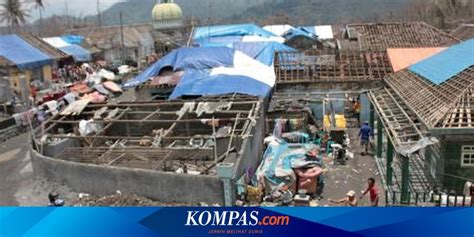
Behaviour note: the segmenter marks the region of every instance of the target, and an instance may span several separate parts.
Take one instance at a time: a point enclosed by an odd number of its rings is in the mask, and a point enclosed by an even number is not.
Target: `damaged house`
[[[472,109],[474,74],[474,41],[472,39],[443,50],[435,49],[434,55],[384,78],[387,87],[369,92],[370,99],[377,112],[379,118],[377,160],[387,183],[391,190],[390,194],[394,202],[410,203],[419,201],[418,197],[431,190],[436,189],[461,194],[463,186],[466,181],[474,178],[473,153],[473,131]],[[383,140],[386,135],[387,142],[385,149]]]
[[[260,161],[260,155],[262,151],[264,117],[262,103],[258,98],[234,95],[221,97],[206,97],[191,101],[137,102],[124,102],[116,104],[89,104],[83,101],[73,104],[46,122],[43,129],[36,130],[32,158],[35,173],[50,180],[63,183],[77,191],[103,195],[113,193],[117,190],[134,193],[166,202],[197,203],[202,202],[224,204],[231,205],[231,196],[227,195],[232,188],[232,180],[243,175],[251,166],[255,170]]]

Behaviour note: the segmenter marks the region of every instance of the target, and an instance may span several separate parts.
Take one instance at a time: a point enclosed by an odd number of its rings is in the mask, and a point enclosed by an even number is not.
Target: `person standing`
[[[361,108],[361,104],[359,98],[356,98],[355,101],[354,101],[352,106],[354,117],[357,118],[358,124],[360,124],[360,118]]]
[[[366,190],[364,191],[360,197],[361,200],[367,193],[369,193],[370,201],[372,207],[377,207],[378,205],[379,199],[378,190],[375,184],[375,179],[371,177],[367,180],[368,182],[368,186]]]
[[[364,152],[362,152],[362,155],[364,155],[368,154],[368,150],[370,142],[370,137],[372,137],[374,136],[372,128],[369,126],[369,122],[367,121],[365,121],[364,125],[361,127],[359,132],[358,137],[360,139],[360,143],[364,148]]]
[[[347,193],[347,197],[342,199],[336,200],[328,199],[328,200],[330,203],[339,204],[343,203],[345,206],[350,207],[357,207],[358,203],[358,201],[356,197],[356,193],[352,190]]]

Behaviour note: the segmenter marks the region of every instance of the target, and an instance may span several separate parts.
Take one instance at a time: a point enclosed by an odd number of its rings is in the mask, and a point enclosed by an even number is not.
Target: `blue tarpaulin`
[[[175,99],[184,95],[191,96],[196,96],[219,95],[238,93],[239,94],[244,94],[262,97],[266,97],[272,89],[272,87],[262,82],[246,76],[238,75],[231,75],[225,74],[211,75],[211,70],[188,70],[183,76],[170,97],[170,99]]]
[[[469,67],[474,65],[474,39],[472,39],[467,41],[453,46],[435,55],[409,67],[409,70],[427,79],[436,84],[440,84],[457,75]]]
[[[158,61],[135,78],[123,85],[126,88],[134,87],[158,75],[166,67],[171,67],[173,71],[184,71],[180,80],[170,98],[173,99],[186,95],[219,95],[233,93],[238,93],[262,97],[266,97],[274,86],[275,80],[275,74],[272,67],[255,59],[243,52],[227,47],[207,47],[203,48],[182,48],[175,50]],[[271,63],[269,57],[273,58],[272,49],[282,47],[269,44],[269,46],[262,45],[251,50],[247,47],[247,53],[251,53],[265,61]]]
[[[0,37],[0,55],[12,62],[21,70],[39,68],[45,65],[50,64],[54,61],[52,58],[46,54],[35,48],[29,44],[21,38],[16,35],[5,35]]]
[[[83,40],[84,42],[84,38],[83,36],[75,35],[64,35],[66,36],[61,36],[62,39],[66,42],[70,44],[74,44],[78,45],[82,44]]]
[[[274,60],[275,52],[295,52],[297,51],[293,48],[281,43],[269,41],[263,42],[245,42],[233,41],[240,37],[224,37],[220,38],[214,38],[217,40],[209,41],[206,43],[202,43],[200,47],[226,47],[233,48],[240,51],[261,62],[267,65],[273,65]]]
[[[289,40],[300,36],[305,37],[311,39],[317,39],[317,36],[313,33],[315,32],[308,31],[307,29],[303,28],[295,28],[288,30],[283,36],[285,39]]]
[[[69,55],[73,56],[74,60],[77,62],[87,62],[92,60],[91,54],[86,50],[78,45],[77,45],[72,44],[67,46],[61,47],[59,49]]]
[[[290,144],[282,140],[279,140],[279,144],[270,144],[267,148],[263,156],[263,160],[258,168],[255,175],[260,178],[265,177],[266,181],[270,182],[271,186],[276,190],[280,187],[275,186],[284,183],[289,185],[296,180],[291,180],[291,176],[294,172],[293,169],[314,165],[322,166],[322,161],[306,161],[306,152],[319,148],[313,144]],[[256,184],[257,180],[253,180]]]
[[[172,67],[174,71],[182,70],[195,69],[200,70],[205,69],[209,69],[222,66],[228,67],[233,65],[234,49],[226,47],[215,47],[211,48],[180,48],[173,51],[152,65],[136,77],[125,84],[124,87],[128,88],[137,86],[153,77],[157,76],[164,67]]]
[[[276,37],[276,35],[254,24],[238,24],[234,25],[226,25],[212,26],[200,27],[195,30],[193,38],[195,40],[215,37],[238,36],[251,36],[272,37]]]
[[[235,93],[250,95],[264,98],[268,96],[275,83],[275,73],[272,67],[264,64],[254,59],[241,51],[235,50],[233,57],[233,65],[229,66],[225,66],[204,70],[186,70],[183,76],[170,97],[172,100],[185,95],[219,95]]]
[[[193,44],[194,46],[205,47],[232,47],[232,44],[236,42],[242,42],[243,40],[243,36],[225,36],[223,37],[201,38],[194,40]]]
[[[275,53],[278,52],[296,52],[295,49],[284,44],[279,43],[275,42],[251,42],[249,43],[234,43],[233,48],[240,51],[257,60],[269,66],[273,65],[274,61]]]

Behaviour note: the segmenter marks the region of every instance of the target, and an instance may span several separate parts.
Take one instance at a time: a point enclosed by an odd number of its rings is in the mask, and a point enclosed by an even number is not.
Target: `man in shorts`
[[[367,120],[361,128],[358,136],[360,140],[361,146],[365,147],[364,148],[364,152],[361,154],[364,155],[368,154],[368,150],[370,142],[370,137],[372,137],[374,136],[372,128],[369,126],[369,122]]]
[[[370,204],[372,207],[376,207],[378,206],[379,198],[378,190],[375,184],[375,179],[371,177],[366,181],[368,181],[368,185],[367,189],[363,192],[360,198],[361,200],[368,192],[369,194],[370,200]]]

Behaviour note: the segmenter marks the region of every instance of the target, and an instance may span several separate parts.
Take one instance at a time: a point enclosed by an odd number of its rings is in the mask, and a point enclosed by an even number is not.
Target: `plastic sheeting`
[[[469,40],[453,46],[431,57],[409,67],[409,70],[425,78],[438,85],[457,75],[474,64],[474,39]]]
[[[81,120],[79,124],[79,131],[81,136],[86,136],[95,133],[99,132],[102,128],[103,126],[99,123],[93,121],[95,120],[92,119],[90,120]]]
[[[171,66],[174,71],[183,70],[200,70],[209,69],[217,67],[229,67],[233,66],[235,50],[227,47],[213,47],[211,48],[181,48],[173,51],[152,65],[136,77],[124,84],[124,88],[129,88],[134,87],[158,75],[163,68]]]
[[[439,141],[437,138],[433,137],[423,137],[423,138],[419,140],[416,144],[408,147],[398,147],[397,149],[398,153],[402,155],[403,156],[408,156],[414,153],[431,145],[433,145],[439,143]]]
[[[73,44],[69,42],[64,40],[63,37],[53,37],[49,38],[43,38],[43,40],[52,46],[73,57],[76,62],[85,62],[93,60],[89,51],[76,44]]]
[[[318,39],[322,40],[333,39],[334,37],[333,31],[331,25],[322,25],[320,26],[310,26],[300,27],[300,29],[301,29],[312,34],[317,36]]]
[[[183,95],[194,96],[203,96],[220,95],[236,93],[244,94],[263,97],[267,96],[272,88],[266,84],[245,76],[235,75],[227,75],[223,74],[217,75],[210,75],[209,72],[203,71],[197,71],[193,70],[185,73],[170,97],[170,99],[176,99]]]
[[[201,38],[197,39],[193,41],[193,45],[201,47],[232,47],[233,43],[238,42],[242,42],[243,40],[243,36],[225,36],[221,37],[203,38]]]
[[[293,29],[295,29],[296,28],[290,25],[267,25],[269,26],[264,26],[263,29],[267,31],[271,32],[276,35],[282,36],[286,34],[289,31]]]
[[[273,42],[256,42],[254,43],[237,43],[233,44],[233,49],[240,51],[257,60],[269,66],[273,65],[274,61],[275,53],[278,52],[295,52],[297,50],[284,44]]]
[[[253,58],[267,65],[273,65],[274,60],[275,52],[296,52],[295,49],[284,44],[277,42],[268,41],[262,42],[233,42],[235,43],[221,41],[221,42],[214,41],[214,43],[210,44],[204,44],[203,47],[214,47],[218,46],[220,47],[224,46],[226,47],[233,48],[244,53]]]
[[[88,51],[81,47],[77,45],[67,45],[69,46],[60,47],[59,49],[69,55],[73,56],[74,60],[77,62],[87,62],[92,60],[91,54]]]
[[[201,47],[233,47],[231,46],[235,43],[254,42],[272,42],[283,43],[285,42],[285,38],[277,36],[275,37],[267,37],[269,38],[258,36],[224,36],[224,37],[202,38],[198,39],[193,42],[193,45]]]
[[[60,37],[51,37],[49,38],[43,38],[43,40],[52,46],[57,48],[64,47],[69,45],[71,44],[65,41]]]
[[[335,38],[334,37],[333,30],[332,31],[332,26],[328,25],[323,25],[325,26],[308,26],[293,28],[285,32],[286,33],[282,36],[287,39],[291,39],[295,37],[300,36],[306,37],[312,39],[326,40]]]
[[[0,55],[12,62],[21,70],[39,68],[45,65],[51,64],[54,60],[52,58],[29,44],[21,38],[16,35],[5,35],[0,37]]]
[[[255,96],[264,97],[268,96],[275,83],[275,74],[273,68],[253,59],[240,51],[236,51],[234,56],[233,65],[230,67],[217,67],[210,70],[186,70],[181,80],[170,97],[172,100],[184,95],[218,95],[236,93],[245,94]]]
[[[196,40],[202,38],[222,37],[227,36],[259,36],[268,38],[278,36],[254,24],[237,24],[235,25],[226,25],[212,26],[200,27],[195,29],[193,39]]]
[[[84,37],[83,36],[75,35],[64,35],[66,36],[61,36],[62,39],[66,42],[70,44],[74,44],[79,45],[83,43],[84,39]]]
[[[283,37],[288,40],[293,39],[293,38],[301,36],[304,37],[311,39],[316,39],[317,37],[316,35],[303,29],[299,28],[294,28],[292,29],[291,29],[284,34]]]
[[[314,165],[322,165],[316,161],[310,161],[306,160],[306,152],[319,148],[313,144],[293,144],[291,145],[279,139],[279,143],[274,143],[270,144],[264,154],[262,163],[261,163],[256,172],[256,178],[260,184],[264,180],[269,182],[273,189],[278,189],[281,183],[288,185],[296,181],[291,177],[295,175],[293,169],[296,168],[301,168]]]

